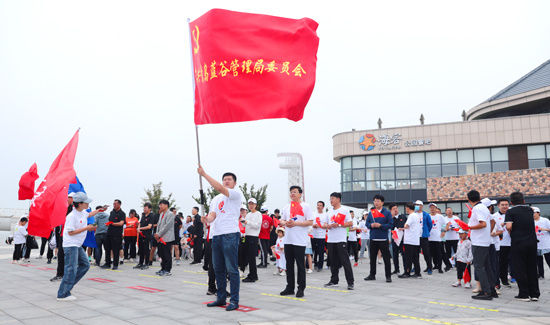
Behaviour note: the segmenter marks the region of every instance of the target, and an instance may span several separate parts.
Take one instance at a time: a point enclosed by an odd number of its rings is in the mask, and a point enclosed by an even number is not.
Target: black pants
[[[216,287],[215,274],[213,265],[212,252],[212,239],[205,241],[205,263],[208,267],[208,291],[212,292],[216,292],[217,291]]]
[[[148,237],[139,236],[138,244],[139,246],[139,260],[138,265],[148,265],[149,261],[150,251],[150,243],[151,239]]]
[[[57,239],[56,237],[56,242],[58,251],[57,256],[57,269],[56,276],[59,277],[63,277],[64,273],[64,251],[62,245],[62,237],[60,236],[59,235]]]
[[[46,250],[46,246],[48,249],[48,253],[49,251],[48,239],[46,238],[41,237],[40,255],[41,256],[43,256],[44,252]]]
[[[325,239],[323,238],[312,238],[311,241],[312,241],[313,259],[313,263],[316,268],[321,269],[323,268],[324,259],[325,243]]]
[[[443,243],[436,241],[429,241],[430,250],[432,261],[431,265],[432,264],[434,269],[441,269],[442,265],[442,250],[441,245]]]
[[[456,261],[457,277],[458,280],[462,280],[465,269],[467,269],[470,276],[471,278],[471,268],[470,264],[465,263],[458,261]]]
[[[426,263],[428,270],[432,270],[433,269],[432,265],[431,256],[428,238],[421,237],[420,240],[420,247]]]
[[[166,245],[162,243],[159,243],[158,248],[157,246],[159,256],[161,257],[161,270],[163,270],[167,272],[170,272],[172,268],[172,261],[171,250],[173,243],[174,242],[167,242]]]
[[[25,250],[24,258],[29,260],[32,249],[32,242],[34,237],[29,235],[26,239]]]
[[[204,241],[202,237],[198,237],[193,239],[194,243],[193,252],[193,257],[194,255],[193,261],[197,263],[200,263],[203,257],[203,243]]]
[[[523,298],[530,297],[534,297],[538,298],[540,295],[537,272],[537,250],[536,245],[523,245],[519,244],[511,246],[511,261],[515,279],[516,279],[519,289],[519,296]]]
[[[544,263],[543,259],[547,261],[546,262],[550,267],[550,253],[548,253],[541,256],[537,256],[538,274],[539,276],[544,278]]]
[[[328,243],[328,253],[331,258],[331,277],[330,282],[338,285],[339,279],[339,269],[343,266],[347,283],[350,285],[354,285],[354,278],[349,256],[348,248],[346,246],[350,243],[342,242],[337,243]],[[357,244],[357,242],[354,243]]]
[[[458,240],[447,240],[444,245],[444,250],[443,261],[445,265],[447,268],[451,268],[452,266],[450,259],[452,255],[452,252],[456,253],[457,251]]]
[[[260,239],[261,253],[262,251],[261,258],[261,265],[266,266],[267,266],[269,251],[269,245],[270,239]]]
[[[499,256],[499,274],[500,280],[502,284],[507,285],[509,284],[508,277],[509,268],[511,271],[510,255],[511,247],[509,246],[502,246],[500,247]],[[512,276],[513,278],[513,273],[511,272],[510,272]]]
[[[287,284],[286,289],[294,291],[295,286],[294,267],[295,263],[297,267],[297,278],[298,290],[304,291],[306,287],[305,257],[305,246],[300,246],[289,244],[284,244],[284,250],[286,261],[287,271],[286,269],[287,279]]]
[[[258,236],[245,236],[245,253],[246,259],[248,263],[249,269],[249,273],[247,277],[253,280],[258,280],[256,260],[257,256],[258,248]],[[265,240],[268,242],[269,244],[269,240]]]
[[[389,244],[388,240],[374,240],[370,239],[370,276],[376,276],[376,271],[377,257],[378,251],[382,251],[381,252],[384,262],[386,279],[391,277],[391,258],[389,248]]]
[[[13,260],[20,260],[22,257],[22,249],[24,244],[16,244],[14,245]]]
[[[399,259],[399,253],[400,255],[401,253],[402,257],[403,266],[405,266],[405,256],[403,250],[403,241],[399,246],[395,243],[396,242],[392,240],[392,245],[393,257],[392,255],[394,266],[394,270],[399,273],[400,272]]]
[[[489,255],[489,247],[476,246],[472,246],[473,260],[474,265],[475,269],[475,279],[479,281],[481,285],[482,291],[487,294],[491,294],[495,292],[493,274],[491,270]]]
[[[348,254],[348,259],[349,261],[349,256],[353,256],[356,263],[358,262],[358,255],[359,251],[358,242],[356,241],[348,241],[348,248],[347,246]]]
[[[106,233],[95,234],[96,246],[97,246],[94,250],[94,258],[96,262],[96,265],[100,265],[101,260],[103,253],[103,249],[105,249],[107,256],[106,239]]]
[[[136,249],[137,237],[131,236],[125,236],[124,239],[124,259],[132,258],[135,259],[136,257]]]
[[[248,261],[246,257],[246,248],[245,239],[246,238],[242,237],[239,239],[238,254],[238,266],[241,271],[244,272],[248,263]]]
[[[403,252],[405,256],[404,269],[404,274],[410,274],[411,270],[414,265],[415,274],[419,276],[421,271],[420,267],[419,258],[419,254],[420,246],[414,245],[405,244],[404,246],[404,250]]]
[[[496,249],[494,244],[490,244],[489,255],[489,262],[491,267],[490,270],[492,273],[493,286],[497,286],[499,283],[499,253]]]
[[[118,267],[119,263],[120,252],[122,243],[122,237],[117,235],[113,236],[108,235],[106,236],[105,247],[105,264],[109,266],[111,265],[111,251],[113,255],[112,265]]]

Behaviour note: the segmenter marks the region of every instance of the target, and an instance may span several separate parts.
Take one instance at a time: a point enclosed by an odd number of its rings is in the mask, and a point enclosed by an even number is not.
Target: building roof
[[[550,59],[536,68],[502,90],[493,96],[488,99],[483,103],[485,103],[504,98],[516,95],[541,88],[550,86]]]

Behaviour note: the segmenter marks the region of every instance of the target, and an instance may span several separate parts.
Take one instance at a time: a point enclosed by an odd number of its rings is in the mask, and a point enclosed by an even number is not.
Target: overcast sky
[[[472,108],[550,58],[550,1],[330,1],[192,1],[85,1],[0,1],[0,153],[0,208],[25,208],[29,203],[17,201],[18,180],[33,162],[37,162],[41,180],[57,155],[79,126],[81,131],[75,166],[78,175],[95,204],[111,204],[116,197],[123,200],[123,210],[138,209],[146,187],[162,180],[165,192],[172,192],[185,214],[194,204],[190,197],[198,192],[198,184],[187,17],[194,20],[212,7],[295,18],[310,17],[318,22],[319,47],[316,85],[302,121],[272,120],[199,127],[203,167],[217,179],[226,171],[235,171],[240,181],[259,186],[268,184],[268,206],[272,209],[287,203],[287,173],[278,168],[277,152],[300,152],[304,157],[307,201],[328,200],[329,193],[340,190],[339,164],[332,159],[332,135],[344,131],[376,128],[379,116],[387,128],[416,124],[422,112],[428,123],[458,121],[462,111]]]

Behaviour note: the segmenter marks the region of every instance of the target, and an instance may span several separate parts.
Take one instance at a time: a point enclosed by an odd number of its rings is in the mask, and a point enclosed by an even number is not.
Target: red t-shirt
[[[270,229],[273,225],[273,221],[271,217],[265,214],[263,215],[262,216],[262,220],[261,229],[259,235],[259,239],[270,239]]]

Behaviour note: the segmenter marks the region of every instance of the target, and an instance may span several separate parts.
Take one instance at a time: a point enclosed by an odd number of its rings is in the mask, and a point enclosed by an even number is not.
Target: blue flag
[[[72,193],[81,192],[86,193],[82,184],[79,180],[77,176],[76,177],[76,184],[69,184],[68,194]]]

